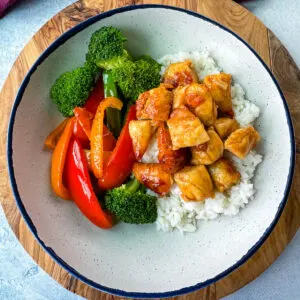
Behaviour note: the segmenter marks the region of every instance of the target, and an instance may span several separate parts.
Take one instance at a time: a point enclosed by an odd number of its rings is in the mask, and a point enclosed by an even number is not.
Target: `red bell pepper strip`
[[[77,119],[75,119],[73,132],[73,136],[77,138],[85,149],[91,148],[90,147],[90,141],[85,132],[80,124]]]
[[[88,127],[88,120],[85,119],[87,118],[89,119],[89,117],[93,118],[96,113],[98,107],[100,102],[104,99],[104,92],[103,81],[102,76],[100,76],[95,86],[85,104],[83,108],[76,107],[74,110],[74,113],[77,118],[79,122],[76,122],[74,129],[74,135],[82,144],[84,148],[89,148],[89,134],[86,134],[86,130],[88,133],[88,131],[87,127],[83,128],[84,124],[86,123]],[[88,113],[89,111],[90,115]]]
[[[96,85],[92,91],[84,106],[88,111],[94,115],[95,115],[100,102],[104,99],[104,92],[103,81],[102,76],[100,76],[96,84]]]
[[[127,115],[125,124],[117,141],[117,144],[112,153],[107,163],[104,168],[103,176],[99,180],[98,182],[100,189],[104,190],[111,189],[115,187],[120,186],[126,179],[130,175],[132,168],[134,162],[136,161],[132,145],[132,141],[129,132],[129,124],[131,120],[136,120],[136,106],[134,105],[130,107]]]
[[[103,140],[104,116],[106,108],[111,107],[116,109],[121,110],[123,103],[118,98],[112,97],[108,97],[103,100],[99,105],[93,122],[91,134],[91,163],[93,172],[96,178],[100,178],[103,174],[103,150],[104,152],[103,144]]]
[[[106,229],[111,228],[114,223],[114,219],[112,215],[108,212],[104,211],[101,206],[98,199],[93,190],[91,181],[88,169],[88,163],[83,148],[78,140],[72,139],[70,143],[67,155],[66,166],[65,170],[68,187],[74,201],[83,214],[95,225],[101,228]]]
[[[111,131],[104,125],[103,126],[103,151],[112,151],[115,147],[117,142]]]
[[[76,118],[78,122],[81,126],[88,139],[90,139],[91,130],[92,126],[92,121],[94,117],[95,116],[91,113],[85,108],[79,107],[75,107],[73,111]]]

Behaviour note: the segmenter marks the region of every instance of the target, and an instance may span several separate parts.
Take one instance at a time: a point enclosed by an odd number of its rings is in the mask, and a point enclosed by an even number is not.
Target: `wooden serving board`
[[[80,0],[66,8],[51,19],[36,33],[20,54],[13,66],[4,85],[0,95],[1,108],[0,113],[0,165],[0,200],[8,221],[20,242],[26,250],[41,267],[57,281],[68,290],[89,299],[122,299],[101,292],[90,287],[72,276],[53,261],[51,257],[43,251],[32,235],[19,212],[11,191],[7,169],[6,152],[6,136],[10,112],[18,89],[26,73],[41,53],[57,38],[64,32],[86,19],[104,11],[126,5],[147,4],[151,3],[177,6],[198,12],[226,26],[242,37],[255,49],[270,68],[277,79],[284,93],[292,115],[295,131],[297,156],[294,180],[289,199],[280,220],[269,237],[260,249],[245,264],[225,278],[206,288],[194,293],[179,297],[173,299],[219,299],[239,289],[257,277],[273,263],[293,237],[300,225],[300,76],[300,72],[285,48],[269,29],[249,11],[230,0],[184,0],[141,1],[129,0]]]

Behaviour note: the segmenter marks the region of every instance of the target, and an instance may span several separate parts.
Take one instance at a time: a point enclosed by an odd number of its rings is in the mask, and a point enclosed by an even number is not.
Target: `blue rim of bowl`
[[[29,228],[39,243],[48,254],[61,266],[74,276],[83,282],[99,290],[122,297],[141,298],[157,298],[172,297],[196,291],[209,285],[223,278],[246,262],[260,247],[270,234],[277,223],[282,213],[288,198],[293,176],[295,161],[295,145],[292,122],[286,101],[280,88],[275,78],[267,66],[253,48],[239,36],[229,29],[218,23],[198,13],[172,6],[150,4],[148,5],[135,5],[122,7],[99,14],[82,22],[63,34],[48,47],[40,56],[28,72],[20,87],[13,106],[10,118],[8,130],[7,155],[8,163],[8,167],[12,190],[19,209]],[[278,208],[275,218],[258,241],[254,244],[242,258],[229,268],[212,278],[192,286],[182,288],[177,290],[164,292],[129,292],[104,286],[89,279],[78,272],[57,255],[53,249],[47,246],[39,236],[36,228],[27,212],[19,194],[14,172],[12,143],[13,139],[13,129],[16,113],[24,92],[29,82],[32,75],[39,65],[56,49],[70,38],[87,27],[102,19],[104,19],[113,15],[128,11],[140,9],[147,9],[149,8],[158,8],[174,10],[194,16],[212,24],[228,32],[244,44],[256,57],[264,67],[273,81],[282,99],[285,110],[290,135],[291,151],[290,166],[283,198]]]

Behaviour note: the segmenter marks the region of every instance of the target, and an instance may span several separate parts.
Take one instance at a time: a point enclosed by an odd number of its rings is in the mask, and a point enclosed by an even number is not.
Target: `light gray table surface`
[[[26,299],[30,300],[45,299],[68,299],[73,300],[82,298],[75,295],[66,290],[57,283],[40,268],[35,263],[18,242],[7,222],[0,205],[0,299]],[[25,0],[16,5],[4,18],[0,19],[0,90],[13,63],[22,49],[36,31],[51,17],[66,6],[74,2],[71,0]],[[300,233],[298,232],[291,243],[273,265],[255,280],[240,290],[226,298],[226,300],[245,299],[277,299],[300,299]],[[245,6],[263,21],[277,36],[288,49],[300,68],[300,0],[257,0],[245,2]]]

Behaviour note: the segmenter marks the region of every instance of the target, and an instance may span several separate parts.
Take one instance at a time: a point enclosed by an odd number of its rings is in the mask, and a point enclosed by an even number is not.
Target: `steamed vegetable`
[[[72,138],[73,130],[75,121],[75,117],[69,119],[67,124],[57,144],[56,145],[52,155],[51,168],[51,184],[54,191],[56,195],[66,200],[70,200],[71,196],[67,187],[65,187],[63,180],[63,174],[66,161],[66,158],[69,145]]]
[[[105,98],[99,105],[92,125],[91,135],[91,159],[92,169],[95,177],[98,178],[102,177],[103,173],[103,150],[104,152],[103,145],[103,134],[104,120],[105,110],[109,107],[115,108],[121,110],[123,103],[118,99],[114,97]]]
[[[84,150],[79,141],[72,139],[70,143],[69,148],[67,154],[66,166],[65,170],[68,187],[74,201],[83,214],[94,224],[99,227],[105,229],[111,228],[113,226],[114,222],[113,216],[110,213],[103,210],[93,189],[88,169],[88,162]]]
[[[104,98],[104,89],[102,76],[100,76],[97,81],[95,85],[84,106],[88,111],[94,115],[95,115],[96,112],[99,104]]]
[[[44,143],[44,146],[48,149],[54,149],[65,128],[68,122],[68,119],[64,119],[47,137]]]
[[[58,110],[65,116],[68,117],[73,115],[73,109],[77,106],[83,107],[92,90],[94,85],[95,73],[96,69],[89,64],[87,62],[83,67],[79,67],[71,71],[66,72],[61,75],[57,78],[50,91],[50,96],[52,100],[57,106]]]
[[[131,173],[132,167],[135,161],[135,157],[134,153],[131,139],[129,133],[129,124],[131,120],[136,120],[136,108],[133,104],[129,109],[126,118],[126,120],[116,145],[112,153],[105,166],[104,165],[103,175],[98,182],[100,189],[105,190],[111,189],[120,186],[124,182]]]
[[[108,127],[115,137],[118,137],[121,131],[122,127],[122,115],[121,111],[114,108],[107,108],[106,113],[106,122]],[[111,72],[104,71],[103,74],[103,78],[104,94],[105,98],[111,97],[115,97],[118,98],[117,86],[116,85],[110,73]]]
[[[117,84],[126,100],[135,101],[140,93],[155,87],[159,85],[160,81],[160,72],[161,66],[150,56],[146,55],[142,56],[137,60],[133,61],[131,56],[124,47],[124,43],[126,42],[126,38],[118,28],[110,27],[103,27],[94,33],[91,37],[86,58],[88,62],[93,63],[106,70],[111,70],[113,79],[117,82]],[[117,96],[113,94],[108,96]]]
[[[112,75],[114,79],[117,83],[123,96],[128,100],[133,101],[137,100],[139,94],[158,86],[160,83],[160,72],[161,66],[155,60],[147,56],[135,61],[126,61],[118,68],[112,70]]]
[[[124,44],[127,40],[126,38],[119,29],[109,26],[105,26],[98,30],[93,33],[90,40],[88,48],[88,52],[86,56],[87,61],[95,64],[99,67],[106,69],[112,69],[121,66],[123,63],[131,58],[128,52],[124,48]]]
[[[150,195],[145,193],[144,187],[135,179],[134,179],[129,182],[117,188],[115,188],[109,191],[108,192],[105,197],[105,202],[107,209],[108,209],[115,214],[118,220],[128,223],[139,224],[151,223],[155,222],[157,216],[156,197]]]

